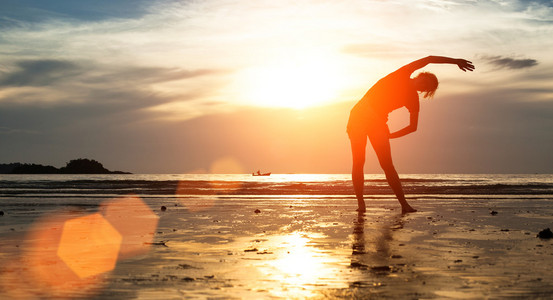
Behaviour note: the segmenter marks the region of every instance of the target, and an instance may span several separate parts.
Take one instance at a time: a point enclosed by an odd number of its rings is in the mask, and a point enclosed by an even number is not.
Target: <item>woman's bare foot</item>
[[[417,210],[413,208],[409,205],[404,205],[406,206],[402,206],[402,214],[413,213],[413,212],[417,212]]]
[[[358,209],[355,210],[359,212],[359,213],[363,213],[366,212],[366,208],[364,200],[359,201],[358,199]]]

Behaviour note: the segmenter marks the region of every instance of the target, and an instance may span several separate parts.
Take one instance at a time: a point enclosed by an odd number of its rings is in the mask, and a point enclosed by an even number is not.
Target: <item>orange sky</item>
[[[453,66],[430,66],[424,69],[436,73],[441,83],[434,99],[422,101],[420,126],[417,132],[392,142],[396,166],[401,173],[488,173],[551,172],[553,144],[550,133],[553,127],[552,59],[550,55],[553,9],[548,1],[469,2],[465,1],[263,1],[219,0],[189,1],[113,1],[98,5],[60,1],[29,1],[24,5],[16,1],[0,3],[0,117],[1,163],[20,161],[61,166],[71,159],[81,157],[96,159],[109,168],[141,173],[211,172],[215,166],[228,165],[228,170],[254,171],[258,169],[282,173],[348,173],[350,167],[349,146],[345,130],[349,109],[378,79],[411,61],[431,54],[465,58],[473,61],[477,68],[474,73],[463,73]],[[406,111],[396,111],[390,117],[390,127],[397,128],[407,121]],[[371,152],[366,172],[380,172]]]

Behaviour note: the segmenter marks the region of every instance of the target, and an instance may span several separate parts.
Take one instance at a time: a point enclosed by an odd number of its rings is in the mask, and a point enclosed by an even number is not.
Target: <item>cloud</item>
[[[171,82],[178,82],[179,86],[184,85],[184,81],[222,72],[218,70],[201,69],[197,70],[187,70],[179,68],[149,67],[126,65],[108,65],[91,61],[75,61],[44,59],[42,60],[23,60],[13,63],[12,71],[7,71],[0,75],[0,87],[6,87],[0,94],[0,102],[4,105],[15,105],[25,107],[41,103],[57,107],[61,109],[68,106],[86,107],[89,112],[100,111],[104,112],[141,109],[155,106],[173,101],[186,101],[192,97],[201,97],[202,91],[198,88],[194,90],[170,90],[162,87]]]
[[[95,22],[110,19],[122,19],[139,18],[148,12],[151,5],[151,1],[145,0],[120,0],[116,1],[106,0],[98,0],[93,2],[65,0],[50,1],[32,0],[25,1],[7,0],[0,2],[0,28],[5,28],[43,22],[55,19],[60,19],[77,20],[85,22]]]
[[[15,63],[17,70],[0,75],[0,86],[46,86],[62,82],[63,81],[104,84],[114,83],[118,81],[133,82],[143,84],[148,84],[186,79],[220,72],[215,70],[202,69],[196,70],[185,70],[178,68],[148,67],[134,66],[107,66],[93,62],[76,62],[64,60],[44,59],[38,59],[36,60],[22,60]]]
[[[538,61],[534,59],[517,59],[508,57],[496,56],[488,56],[483,58],[490,63],[501,68],[518,69],[529,68],[538,65]]]
[[[352,44],[346,45],[342,48],[342,52],[348,54],[364,57],[383,57],[387,59],[390,59],[412,55],[414,51],[405,44],[399,45],[394,45],[387,43],[368,43],[364,44]]]
[[[68,77],[72,77],[83,72],[83,70],[76,64],[68,61],[45,59],[40,59],[38,60],[24,60],[16,63],[18,70],[4,75],[0,77],[0,86],[46,86]]]
[[[521,11],[526,11],[531,12],[541,8],[553,8],[553,2],[550,0],[526,0],[522,1],[518,0],[519,1],[513,1],[509,4],[516,10]]]
[[[0,126],[0,135],[11,134],[37,134],[38,132],[39,131],[25,130],[21,129],[17,129],[6,127]]]
[[[188,79],[200,76],[219,73],[222,71],[205,69],[193,70],[185,70],[178,68],[148,67],[121,67],[113,69],[109,68],[105,69],[99,74],[87,77],[85,81],[89,83],[106,83],[119,81],[132,82],[142,84],[150,84]]]
[[[151,110],[164,104],[188,102],[206,97],[216,85],[205,86],[197,84],[197,80],[201,81],[203,77],[221,73],[220,70],[203,69],[191,70],[186,69],[130,65],[110,65],[90,60],[45,60],[22,60],[11,63],[0,76],[0,125],[2,133],[13,133],[6,128],[16,128],[28,131],[48,131],[54,128],[62,128],[70,124],[73,128],[89,127],[104,128],[151,120],[162,117],[161,112]],[[180,114],[185,118],[185,113]]]

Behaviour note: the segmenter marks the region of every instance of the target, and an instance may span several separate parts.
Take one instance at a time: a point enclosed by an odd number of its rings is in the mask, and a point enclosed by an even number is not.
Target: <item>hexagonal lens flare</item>
[[[52,212],[46,217],[41,217],[32,225],[21,246],[21,256],[13,258],[10,265],[11,271],[0,276],[0,286],[8,292],[9,298],[35,299],[44,298],[67,298],[75,292],[95,294],[105,283],[103,274],[82,278],[58,255],[59,247],[65,224],[71,220],[88,215],[84,215],[79,212],[67,211],[65,212]],[[87,247],[85,243],[80,247]]]
[[[12,298],[32,299],[37,298],[67,298],[77,291],[93,295],[100,291],[109,272],[113,270],[120,259],[142,254],[148,251],[158,224],[159,218],[139,197],[132,195],[103,202],[98,213],[88,213],[72,210],[52,212],[46,217],[39,218],[31,227],[23,242],[21,254],[0,269],[0,288],[6,290],[6,295]]]
[[[93,214],[67,220],[64,224],[57,254],[66,265],[81,278],[97,275],[106,272],[110,271],[115,268],[122,239],[121,234],[99,213]]]

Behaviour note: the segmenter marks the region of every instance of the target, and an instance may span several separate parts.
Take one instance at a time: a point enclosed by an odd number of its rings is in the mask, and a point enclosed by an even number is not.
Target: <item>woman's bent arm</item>
[[[404,128],[390,134],[389,137],[390,139],[394,138],[398,138],[404,136],[417,130],[418,122],[418,112],[413,112],[411,113],[410,114],[410,124]]]

